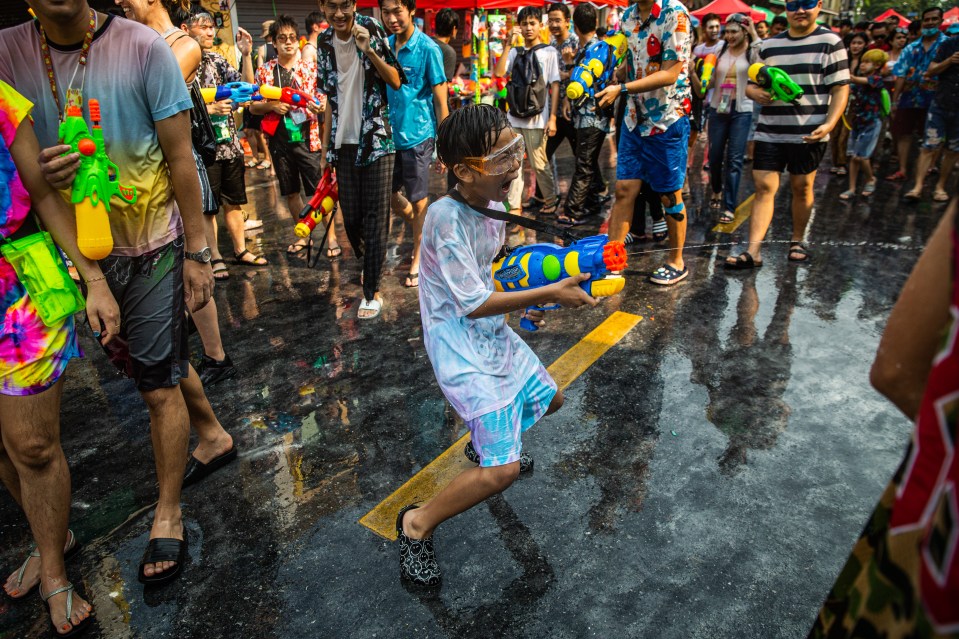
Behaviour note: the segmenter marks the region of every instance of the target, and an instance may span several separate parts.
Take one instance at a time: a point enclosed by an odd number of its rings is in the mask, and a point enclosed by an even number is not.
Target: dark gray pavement
[[[183,493],[191,559],[177,583],[146,594],[135,575],[147,538],[155,487],[146,409],[131,383],[117,376],[84,329],[85,358],[70,365],[63,401],[63,440],[74,478],[72,526],[86,547],[67,569],[95,605],[99,626],[89,637],[628,637],[803,638],[861,527],[904,451],[911,425],[868,385],[868,372],[884,321],[943,208],[900,203],[901,186],[882,183],[872,202],[839,203],[846,179],[820,174],[810,239],[813,261],[800,267],[786,262],[786,243],[770,243],[758,272],[727,274],[719,262],[746,228],[731,236],[710,233],[714,220],[703,202],[704,174],[693,172],[688,281],[668,291],[652,287],[643,277],[663,259],[655,244],[633,245],[627,290],[592,310],[552,312],[548,329],[526,338],[545,363],[551,363],[617,309],[646,318],[568,388],[566,407],[531,430],[525,446],[536,456],[536,470],[504,493],[441,527],[435,537],[445,582],[436,596],[406,591],[399,579],[396,548],[356,521],[463,434],[436,385],[422,342],[416,293],[401,286],[408,269],[409,233],[397,222],[384,285],[387,303],[381,320],[358,322],[359,268],[348,248],[336,263],[322,257],[314,270],[285,254],[293,223],[263,173],[250,171],[251,211],[266,221],[255,243],[271,261],[269,268],[231,268],[232,278],[215,292],[226,346],[241,370],[237,378],[207,389],[214,408],[239,445],[241,460]],[[0,598],[0,639],[47,634],[47,611],[35,594],[19,604]],[[30,546],[27,525],[5,491],[0,496],[0,568],[13,572]],[[789,239],[788,193],[781,191],[771,241]],[[568,152],[560,160],[560,175],[572,173]]]

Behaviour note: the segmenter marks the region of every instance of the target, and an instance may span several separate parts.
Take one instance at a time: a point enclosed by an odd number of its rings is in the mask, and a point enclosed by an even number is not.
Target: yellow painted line
[[[749,218],[752,212],[752,203],[756,194],[752,194],[738,206],[735,212],[733,221],[727,224],[718,224],[713,228],[713,232],[731,233],[735,231],[739,226]]]
[[[464,470],[475,466],[464,458],[462,450],[471,435],[466,434],[360,519],[359,523],[381,536],[392,541],[396,539],[395,522],[399,510],[407,504],[428,501]],[[548,370],[560,389],[564,389],[577,378],[642,320],[641,316],[615,311],[611,316],[555,361]]]

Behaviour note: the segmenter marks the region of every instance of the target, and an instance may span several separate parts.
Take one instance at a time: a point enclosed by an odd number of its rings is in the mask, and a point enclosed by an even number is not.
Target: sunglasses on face
[[[820,1],[818,0],[795,0],[795,1],[786,1],[786,10],[790,12],[796,12],[800,10],[809,11],[815,9]]]
[[[523,138],[517,134],[511,142],[492,154],[482,157],[463,157],[464,164],[484,175],[491,176],[498,176],[510,172],[517,161],[521,166],[525,151],[525,144]]]

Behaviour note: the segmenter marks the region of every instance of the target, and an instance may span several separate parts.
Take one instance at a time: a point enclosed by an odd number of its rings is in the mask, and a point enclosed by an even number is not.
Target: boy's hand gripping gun
[[[335,175],[329,165],[324,172],[311,199],[301,212],[294,231],[296,236],[302,238],[309,237],[316,225],[322,221],[325,216],[331,215],[338,201],[338,189]]]
[[[615,69],[625,57],[628,49],[628,45],[625,34],[617,33],[585,49],[582,61],[572,71],[566,93],[570,100],[578,100],[584,96],[593,97],[596,91],[601,91],[612,81]]]
[[[784,70],[757,62],[751,65],[748,70],[748,77],[760,87],[770,93],[775,100],[797,104],[804,94],[803,90]]]
[[[207,104],[224,100],[229,99],[233,102],[234,106],[246,102],[258,100],[262,99],[259,94],[260,86],[245,82],[231,82],[221,86],[203,88],[200,90],[204,100]]]
[[[581,273],[589,273],[591,278],[580,283],[584,291],[594,297],[606,297],[621,292],[626,281],[622,276],[607,277],[610,271],[623,271],[627,264],[624,242],[610,242],[607,235],[598,235],[578,240],[567,247],[544,243],[517,247],[507,256],[494,262],[492,266],[494,283],[496,291],[507,292],[538,288]],[[524,317],[519,324],[525,330],[534,331],[538,328],[534,322]],[[554,310],[561,307],[557,304],[546,306],[533,306],[526,310]]]
[[[93,260],[100,260],[110,255],[114,246],[108,214],[110,210],[110,200],[115,195],[127,203],[135,203],[137,198],[136,188],[119,185],[118,168],[106,154],[100,119],[99,100],[89,99],[88,106],[93,129],[88,129],[80,108],[75,106],[68,107],[65,120],[60,124],[59,136],[63,144],[71,145],[72,151],[80,155],[80,165],[72,186],[71,201],[75,206],[77,221],[77,243],[81,254]]]

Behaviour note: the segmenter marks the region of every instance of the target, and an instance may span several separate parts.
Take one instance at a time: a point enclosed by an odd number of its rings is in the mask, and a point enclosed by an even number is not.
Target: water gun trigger
[[[585,283],[587,285],[586,292],[593,297],[607,297],[617,294],[622,291],[625,285],[625,278],[618,276],[613,277],[609,277],[599,280],[590,281]]]
[[[135,203],[136,197],[136,187],[119,186],[119,195],[122,200],[128,203]]]
[[[552,305],[534,306],[527,307],[526,311],[520,321],[520,325],[521,329],[532,332],[536,332],[539,328],[535,322],[528,318],[527,314],[533,310],[546,311],[553,310],[557,310],[561,308],[561,305],[557,304],[550,304]]]

